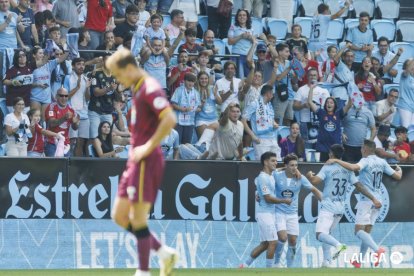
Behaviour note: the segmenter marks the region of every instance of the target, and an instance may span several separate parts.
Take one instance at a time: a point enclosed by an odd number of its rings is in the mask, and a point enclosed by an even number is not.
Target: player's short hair
[[[264,166],[264,162],[267,160],[268,160],[273,157],[277,158],[275,157],[277,157],[276,153],[269,151],[266,152],[262,154],[260,159],[262,166]]]
[[[273,86],[267,84],[263,86],[260,93],[262,94],[260,95],[263,95],[268,92],[273,92]]]
[[[184,76],[184,80],[187,81],[196,82],[197,78],[193,73],[186,73]]]
[[[283,158],[283,162],[286,166],[287,165],[289,164],[289,162],[294,161],[298,161],[298,158],[296,154],[292,153],[291,153],[287,155]]]
[[[363,17],[368,17],[369,19],[370,16],[368,12],[364,11],[360,12],[359,16],[360,18]]]
[[[329,9],[329,6],[327,4],[323,4],[323,3],[317,6],[319,7],[317,9],[319,14],[323,14],[325,11]]]
[[[366,139],[365,138],[364,143],[363,145],[372,152],[374,152],[376,148],[376,146],[375,142],[374,142],[370,140]]]
[[[335,144],[330,147],[330,151],[334,157],[338,159],[342,159],[342,157],[344,153],[344,147],[340,144]]]
[[[117,68],[122,69],[126,68],[129,65],[131,65],[138,68],[135,58],[132,53],[132,52],[124,48],[119,50],[109,57],[105,64],[105,67],[107,67],[107,64],[115,64]],[[112,68],[107,68],[110,69],[114,69]]]

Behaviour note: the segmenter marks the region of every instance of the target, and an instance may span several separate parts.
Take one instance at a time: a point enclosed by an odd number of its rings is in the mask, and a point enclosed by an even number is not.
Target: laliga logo
[[[387,190],[384,184],[382,182],[378,191],[382,205],[380,209],[378,217],[376,221],[378,222],[382,222],[385,218],[388,213],[389,209],[389,195]],[[351,204],[352,195],[354,195],[355,186],[353,185],[349,185],[346,190],[344,209],[345,209],[345,215],[348,221],[351,222],[355,222],[355,218],[356,214],[353,210]],[[356,195],[355,193],[355,197],[358,203],[360,199],[361,195],[360,194]]]

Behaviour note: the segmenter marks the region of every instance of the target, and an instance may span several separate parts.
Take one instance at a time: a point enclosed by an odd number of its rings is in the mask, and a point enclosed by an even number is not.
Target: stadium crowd
[[[6,138],[2,147],[8,156],[71,156],[126,157],[129,140],[128,122],[131,115],[131,93],[129,87],[122,87],[103,65],[108,56],[119,48],[128,48],[134,53],[137,61],[165,90],[177,115],[177,127],[163,142],[162,147],[167,159],[192,159],[259,160],[263,152],[274,151],[280,159],[293,152],[303,161],[311,157],[310,151],[320,152],[320,161],[327,161],[330,145],[343,144],[345,148],[344,160],[357,161],[361,159],[361,147],[366,137],[376,142],[376,154],[390,162],[409,162],[414,159],[408,137],[414,126],[414,59],[410,57],[401,60],[405,50],[399,47],[392,53],[389,39],[378,35],[370,26],[371,15],[363,11],[356,15],[358,24],[345,30],[344,38],[334,42],[326,40],[329,22],[352,13],[352,3],[343,0],[339,10],[331,11],[328,5],[320,4],[315,11],[309,40],[304,36],[301,24],[292,24],[293,12],[284,13],[289,31],[287,37],[278,39],[271,24],[256,25],[263,16],[270,16],[262,22],[270,22],[272,18],[282,16],[276,4],[290,1],[270,1],[270,9],[266,12],[266,1],[262,0],[153,0],[58,0],[54,1],[0,0],[0,42],[4,95],[1,117]],[[244,5],[234,13],[227,4]]]

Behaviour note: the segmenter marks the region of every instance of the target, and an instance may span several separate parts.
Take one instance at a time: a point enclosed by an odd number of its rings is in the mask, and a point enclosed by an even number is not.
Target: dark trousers
[[[179,135],[179,140],[181,145],[182,144],[190,143],[192,142],[192,138],[195,126],[194,125],[186,126],[179,125],[177,124],[176,128],[175,128]]]
[[[217,8],[209,6],[207,7],[208,23],[208,29],[213,31],[215,35],[216,38],[221,38],[219,39],[227,38],[229,27],[230,29],[231,21],[231,15],[228,17],[219,16],[217,13]]]
[[[353,162],[359,162],[362,157],[361,148],[362,147],[356,147],[345,145],[344,144],[345,153],[344,151],[343,159],[344,161]]]

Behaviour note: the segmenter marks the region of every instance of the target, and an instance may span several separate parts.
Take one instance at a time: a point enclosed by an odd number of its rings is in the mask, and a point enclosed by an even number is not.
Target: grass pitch
[[[394,276],[403,275],[414,275],[414,269],[383,269],[379,268],[375,269],[355,269],[351,268],[343,269],[334,268],[336,269],[308,268],[303,268],[301,269],[179,269],[175,270],[175,276],[186,275],[190,276],[207,275],[217,276],[240,275],[288,275],[307,276],[305,275],[331,276],[355,274],[356,275],[369,275],[373,276],[384,275]],[[0,275],[3,276],[31,275],[38,276],[50,276],[54,275],[61,276],[76,276],[80,275],[97,276],[113,275],[114,276],[134,275],[135,270],[129,269],[79,269],[77,270],[0,270]],[[154,276],[159,275],[159,271],[154,269],[150,274]]]

